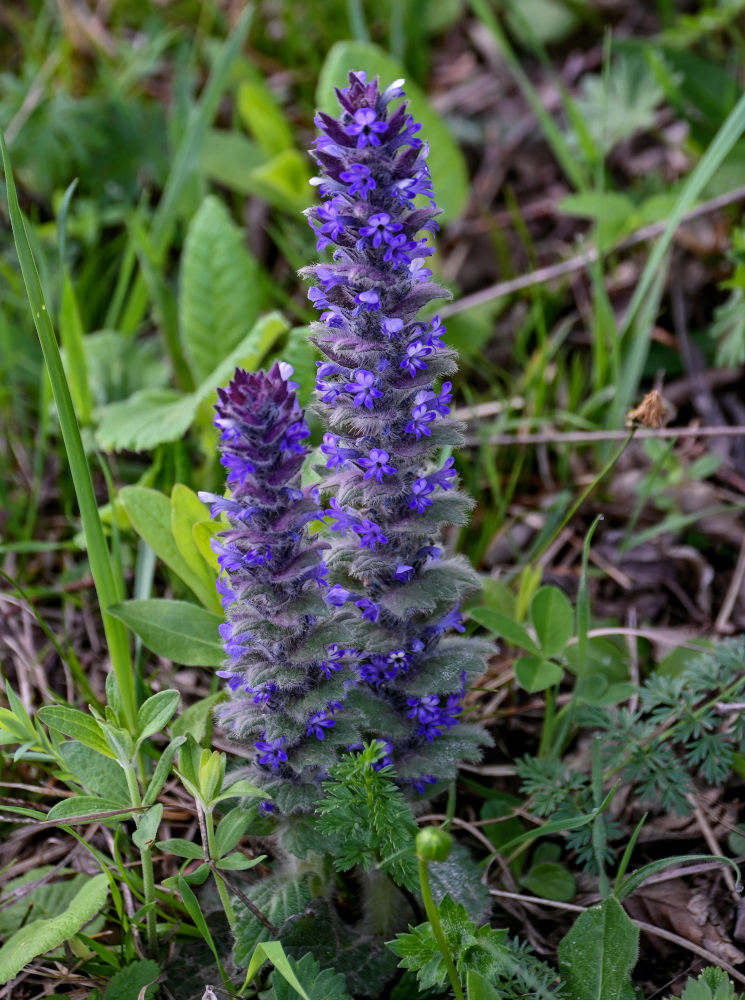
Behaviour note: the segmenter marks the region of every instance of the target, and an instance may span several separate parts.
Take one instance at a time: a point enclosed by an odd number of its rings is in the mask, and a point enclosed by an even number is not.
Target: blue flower
[[[280,763],[287,762],[288,756],[283,747],[286,742],[284,736],[277,739],[268,741],[263,739],[258,740],[253,744],[259,753],[258,762],[263,765],[270,766],[275,769],[279,769]]]
[[[372,372],[364,369],[358,369],[354,375],[354,382],[349,382],[345,384],[346,391],[352,393],[354,405],[356,407],[363,405],[368,409],[372,409],[374,399],[382,397],[382,393],[379,389],[375,387],[376,377]]]
[[[396,472],[396,468],[389,463],[390,456],[388,452],[383,449],[372,448],[368,457],[361,457],[357,459],[357,464],[361,467],[367,469],[362,479],[367,480],[374,476],[378,482],[382,482],[383,475],[392,475]]]

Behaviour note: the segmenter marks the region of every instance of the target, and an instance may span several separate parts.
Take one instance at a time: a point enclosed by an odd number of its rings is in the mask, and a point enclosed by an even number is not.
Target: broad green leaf
[[[563,669],[558,665],[538,656],[519,657],[515,662],[514,668],[517,681],[524,690],[531,693],[536,693],[560,683],[563,676]]]
[[[86,787],[90,792],[124,804],[131,804],[125,776],[121,766],[114,760],[76,740],[62,742],[58,749],[72,775]]]
[[[234,808],[219,822],[215,836],[215,840],[217,851],[217,856],[221,857],[227,854],[235,848],[246,833],[254,817],[252,813],[240,808]]]
[[[426,96],[413,80],[407,79],[404,87],[413,118],[422,125],[421,135],[430,143],[429,165],[432,176],[435,198],[447,218],[456,218],[464,211],[469,195],[468,176],[463,156],[446,124],[430,106]],[[340,41],[329,50],[319,76],[316,99],[320,109],[334,116],[340,112],[333,88],[347,86],[350,69],[366,71],[370,79],[378,74],[383,89],[396,80],[409,76],[401,64],[376,45],[360,41]]]
[[[535,39],[548,44],[561,42],[581,24],[579,17],[571,5],[560,0],[508,0],[504,19],[517,40],[529,48],[533,47]]]
[[[204,852],[201,846],[191,841],[186,840],[182,838],[171,838],[166,840],[157,842],[156,846],[166,853],[179,857],[191,860],[202,860],[204,857]]]
[[[217,555],[212,548],[212,539],[216,537],[222,529],[224,531],[224,525],[211,521],[203,521],[194,525],[192,530],[194,541],[201,555],[205,561],[214,571],[216,576],[220,571],[220,568]]]
[[[501,1000],[500,995],[492,985],[479,973],[473,969],[469,969],[466,974],[466,994],[467,1000]]]
[[[195,525],[209,519],[209,510],[192,490],[183,484],[176,483],[171,492],[171,530],[180,554],[195,576],[203,581],[205,595],[212,592],[212,602],[205,606],[217,612],[221,612],[221,605],[215,584],[216,574],[211,565],[206,562],[195,542],[194,533]]]
[[[11,936],[0,949],[0,986],[16,976],[20,970],[35,958],[56,948],[75,934],[103,908],[107,897],[108,881],[106,874],[100,874],[87,881],[64,912],[55,917],[32,921]]]
[[[216,363],[246,337],[253,325],[259,312],[258,265],[245,248],[242,234],[230,217],[224,205],[214,195],[207,195],[189,225],[181,261],[179,300],[179,328],[182,345],[196,383],[201,384],[214,369]]]
[[[610,897],[601,904],[582,913],[559,945],[559,965],[566,1000],[628,1000],[633,994],[629,977],[638,957],[639,931],[614,897]]]
[[[275,155],[293,147],[293,135],[287,120],[273,94],[262,78],[257,74],[253,79],[242,82],[238,89],[236,104],[239,116],[247,130],[252,133],[259,145],[267,156]]]
[[[195,419],[199,403],[194,393],[182,394],[170,389],[154,389],[146,388],[137,391],[126,400],[109,404],[100,410],[96,438],[103,449],[112,451],[123,450],[144,451],[151,450],[159,444],[179,440],[187,431]]]
[[[551,657],[562,653],[573,634],[574,618],[571,604],[565,594],[556,587],[548,586],[539,589],[532,598],[530,606],[530,617],[544,656]]]
[[[110,404],[101,410],[97,436],[100,445],[106,450],[149,450],[160,444],[180,439],[196,419],[202,403],[214,397],[216,389],[230,379],[236,366],[241,366],[250,370],[256,369],[276,342],[288,329],[287,321],[279,314],[275,312],[262,317],[247,335],[197,388],[193,393],[181,394],[171,389],[142,389],[126,400]]]
[[[142,1000],[151,1000],[157,987],[155,981],[160,974],[160,966],[152,960],[139,960],[129,964],[115,973],[109,980],[101,1000]],[[144,995],[141,991],[147,986]]]
[[[193,570],[182,554],[173,533],[171,523],[171,502],[166,495],[156,490],[140,486],[128,486],[121,490],[119,496],[133,527],[137,533],[155,552],[158,557],[190,588],[203,604],[211,605],[214,597],[214,584],[210,587],[203,578]]]
[[[221,667],[226,657],[217,629],[224,620],[221,616],[188,602],[162,599],[142,599],[125,601],[110,608],[109,612],[133,630],[152,651],[181,665]]]
[[[206,731],[207,722],[213,711],[216,704],[228,697],[225,692],[220,691],[206,697],[188,707],[172,724],[171,729],[174,736],[185,736],[190,733],[197,742],[201,742]]]
[[[540,654],[539,648],[526,631],[524,627],[511,618],[492,608],[486,607],[479,607],[469,610],[469,616],[477,622],[492,631],[496,637],[505,639],[512,644],[524,649],[536,655]]]
[[[91,817],[115,812],[119,815],[110,817],[116,822],[123,821],[132,810],[125,807],[118,801],[97,796],[77,795],[71,798],[63,800],[55,804],[49,811],[47,815],[47,820],[69,825],[79,822],[87,822]]]
[[[101,723],[101,727],[107,742],[116,759],[124,765],[128,765],[133,759],[135,748],[134,741],[130,733],[121,727],[111,723]]]
[[[141,850],[146,850],[150,849],[155,841],[162,817],[163,811],[163,807],[162,803],[156,803],[137,819],[137,828],[132,835],[132,839],[136,846]]]
[[[533,865],[527,873],[522,877],[521,882],[532,892],[541,897],[562,902],[567,902],[574,898],[576,890],[575,880],[566,867],[553,861],[544,861]]]
[[[158,692],[147,699],[141,706],[138,712],[137,723],[137,740],[138,744],[153,735],[163,730],[169,723],[178,705],[180,695],[178,691],[168,689]]]
[[[100,725],[92,716],[68,706],[58,705],[44,706],[39,710],[38,715],[42,722],[50,728],[80,742],[107,757],[114,757],[106,740]]]
[[[312,197],[309,187],[311,172],[307,157],[294,149],[285,149],[269,159],[255,142],[236,132],[213,130],[209,135],[201,155],[200,166],[203,173],[209,178],[242,194],[256,196],[281,211],[297,214],[307,206]]]

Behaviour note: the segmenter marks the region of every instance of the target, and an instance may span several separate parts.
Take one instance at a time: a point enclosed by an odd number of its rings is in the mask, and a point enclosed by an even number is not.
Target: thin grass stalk
[[[0,132],[0,147],[5,175],[11,225],[29,302],[42,349],[59,417],[61,431],[80,512],[93,579],[101,610],[105,634],[113,669],[118,680],[127,727],[135,732],[137,709],[127,631],[124,625],[108,615],[106,609],[117,601],[118,589],[96,501],[90,471],[51,319],[48,312],[37,268],[33,257],[18,200],[10,162],[4,139]]]

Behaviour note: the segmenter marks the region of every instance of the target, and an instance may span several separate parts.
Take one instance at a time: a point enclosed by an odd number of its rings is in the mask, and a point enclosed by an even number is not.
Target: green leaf
[[[256,143],[239,133],[213,130],[209,135],[201,156],[200,168],[207,177],[242,194],[256,196],[281,211],[297,214],[307,207],[309,200],[308,186],[311,175],[307,158],[297,150],[285,149],[268,160]]]
[[[464,211],[469,195],[468,176],[463,156],[446,124],[430,106],[425,93],[410,79],[406,79],[405,91],[414,119],[422,124],[422,134],[430,144],[429,164],[437,201],[447,218],[455,218]],[[382,89],[395,80],[407,77],[406,71],[400,63],[374,44],[358,41],[340,41],[329,50],[319,76],[316,99],[320,109],[333,115],[338,114],[339,108],[333,88],[348,86],[348,74],[351,68],[366,71],[369,78],[379,74]]]
[[[37,714],[41,721],[50,728],[76,740],[107,757],[114,756],[104,736],[100,725],[93,717],[79,710],[64,705],[55,705],[42,707]]]
[[[180,696],[178,691],[168,689],[158,692],[147,699],[141,706],[138,712],[136,733],[138,745],[144,740],[165,729],[177,708]]]
[[[248,830],[254,816],[251,812],[238,807],[231,810],[219,823],[215,835],[215,841],[218,858],[224,856],[237,847],[241,840]]]
[[[101,1000],[147,1000],[151,1000],[157,987],[155,981],[160,974],[160,968],[157,963],[151,960],[139,960],[129,964],[114,974],[108,982]],[[147,986],[144,995],[141,991]]]
[[[209,510],[192,490],[183,484],[177,482],[171,490],[171,531],[180,554],[191,570],[195,578],[200,578],[203,584],[201,592],[203,596],[212,595],[211,603],[203,602],[208,608],[217,612],[222,612],[220,600],[216,588],[216,573],[211,564],[206,562],[195,541],[194,530],[195,525],[209,519]]]
[[[509,642],[536,655],[540,654],[539,648],[526,631],[524,627],[509,617],[492,608],[486,607],[478,607],[469,610],[469,617],[490,630],[499,638],[504,638]]]
[[[466,992],[467,1000],[500,1000],[500,995],[488,982],[481,974],[472,969],[467,971],[466,980]]]
[[[239,85],[236,102],[238,113],[247,130],[252,133],[266,155],[272,156],[293,147],[293,135],[287,120],[273,94],[262,78],[258,74],[249,81],[244,81]]]
[[[152,548],[156,554],[192,591],[205,606],[214,605],[215,588],[214,580],[205,579],[201,572],[195,571],[182,553],[172,530],[172,501],[164,494],[156,490],[140,486],[127,486],[120,491],[119,497],[135,531]]]
[[[321,970],[320,965],[309,952],[297,960],[291,957],[287,959],[289,968],[294,972],[297,982],[301,984],[310,1000],[352,1000],[347,991],[344,975],[328,969]],[[271,988],[266,994],[262,994],[262,1000],[297,1000],[301,995],[288,980],[283,971],[275,965],[276,971],[272,973],[270,980]]]
[[[272,925],[278,928],[288,918],[302,913],[311,899],[311,878],[308,874],[297,878],[290,879],[274,876],[270,876],[247,888],[247,894],[253,903]],[[255,947],[267,939],[270,931],[239,901],[236,905],[236,921],[233,928],[235,937],[234,958],[239,967],[247,966]]]
[[[143,800],[143,805],[148,806],[154,803],[162,788],[169,774],[176,751],[187,739],[182,735],[175,735],[172,740],[161,754]]]
[[[0,985],[4,984],[17,975],[20,970],[35,958],[56,948],[75,934],[103,908],[107,897],[108,881],[106,874],[100,874],[87,881],[64,912],[52,918],[31,921],[10,937],[0,949]]]
[[[155,841],[162,817],[163,811],[163,807],[162,803],[156,803],[140,816],[137,822],[137,828],[133,834],[132,839],[136,846],[141,850],[146,850],[150,849]]]
[[[196,384],[203,382],[214,369],[216,359],[226,354],[242,341],[252,328],[259,311],[258,280],[258,266],[244,246],[242,233],[231,219],[224,205],[214,195],[207,195],[189,225],[181,261],[179,305],[179,324],[181,341]]]
[[[561,654],[572,637],[574,625],[574,618],[571,604],[565,594],[556,587],[547,586],[539,589],[532,598],[530,606],[530,617],[544,656],[549,657]]]
[[[187,911],[194,922],[202,937],[214,955],[219,971],[225,981],[226,977],[215,943],[195,895],[184,877],[177,876],[177,886]],[[209,865],[202,866],[209,872]]]
[[[100,410],[96,438],[100,446],[107,451],[127,450],[140,451],[152,450],[160,444],[179,440],[187,431],[195,419],[198,409],[198,401],[193,393],[182,394],[170,389],[154,389],[146,388],[137,391],[126,400],[109,404]]]
[[[214,801],[215,803],[237,797],[255,797],[266,798],[266,794],[262,789],[245,779],[239,779],[223,789],[220,795]]]
[[[311,1000],[296,975],[285,953],[281,942],[277,941],[258,943],[257,944],[248,967],[245,983],[247,985],[259,970],[265,961],[270,961],[277,971],[304,1000]]]
[[[515,675],[518,682],[523,689],[531,693],[536,693],[542,691],[559,683],[563,676],[563,669],[558,665],[538,656],[521,657],[516,660],[514,665]]]
[[[216,864],[217,868],[223,870],[247,870],[255,866],[265,859],[267,855],[261,855],[255,858],[250,858],[240,852],[236,852],[220,859]]]
[[[130,804],[130,798],[125,776],[122,767],[109,756],[104,755],[77,741],[62,742],[59,747],[60,753],[72,775],[86,787],[90,792],[124,804]]]
[[[46,819],[67,825],[72,825],[82,822],[88,822],[91,817],[111,812],[118,814],[109,818],[114,822],[120,822],[128,817],[134,811],[124,807],[121,802],[97,796],[78,795],[58,802],[48,811]]]
[[[628,1000],[630,989],[630,974],[637,960],[639,931],[614,897],[610,897],[601,904],[582,913],[559,945],[559,964],[566,1000]]]
[[[568,902],[574,898],[576,890],[575,880],[571,873],[562,865],[552,861],[545,861],[533,865],[521,881],[530,891],[541,897],[562,902]]]
[[[739,867],[733,860],[725,857],[706,854],[682,855],[680,856],[671,856],[651,862],[634,872],[616,889],[615,894],[619,900],[623,900],[643,884],[646,879],[667,868],[690,863],[707,862],[719,862],[730,865],[736,876],[738,885],[741,884],[741,875]]]
[[[110,608],[109,612],[133,630],[152,651],[181,665],[221,667],[224,662],[225,654],[219,637],[218,628],[223,621],[223,617],[189,602],[161,599],[127,600]]]
[[[171,838],[155,843],[158,848],[168,854],[191,860],[203,860],[204,856],[203,848],[199,845],[181,838]]]
[[[224,692],[220,691],[206,697],[190,706],[172,723],[171,730],[174,736],[185,736],[190,733],[197,742],[201,742],[206,732],[207,722],[211,715],[215,705],[229,696]]]
[[[86,356],[84,348],[84,332],[74,288],[67,270],[63,265],[63,288],[59,320],[60,332],[60,339],[64,353],[63,360],[73,402],[82,425],[89,424],[91,419],[92,401],[88,377]]]

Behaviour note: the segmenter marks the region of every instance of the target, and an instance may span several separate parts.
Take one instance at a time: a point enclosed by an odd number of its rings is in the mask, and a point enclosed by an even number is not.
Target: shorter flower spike
[[[345,708],[348,690],[356,678],[348,652],[329,639],[346,631],[338,616],[351,593],[338,585],[328,587],[324,551],[328,545],[305,533],[308,523],[323,516],[316,488],[301,486],[300,470],[310,449],[304,443],[310,433],[295,395],[291,366],[279,361],[267,372],[248,373],[238,369],[229,385],[218,390],[215,424],[220,431],[221,460],[227,470],[232,497],[201,496],[212,504],[213,515],[222,517],[222,529],[213,541],[221,571],[218,586],[228,620],[219,628],[228,660],[220,673],[233,695],[217,713],[234,738],[253,747],[255,754],[251,776],[282,812],[307,811],[319,795],[319,784],[350,742],[359,737],[355,712]]]

